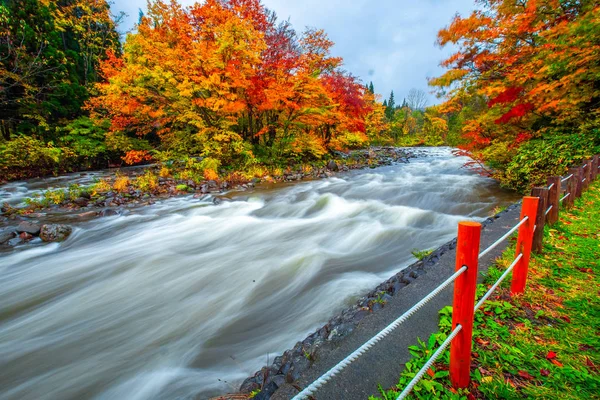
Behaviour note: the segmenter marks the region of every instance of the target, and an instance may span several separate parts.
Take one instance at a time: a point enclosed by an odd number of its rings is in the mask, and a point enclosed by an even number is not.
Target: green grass
[[[413,256],[419,260],[422,260],[427,257],[433,253],[434,249],[424,250],[413,249],[411,252]]]
[[[544,399],[600,399],[600,215],[600,183],[596,182],[576,203],[575,208],[568,212],[562,210],[559,223],[545,229],[544,254],[532,256],[527,290],[524,295],[512,299],[509,295],[510,276],[476,314],[470,388],[458,391],[451,388],[448,376],[449,354],[448,349],[425,377],[415,388],[411,396],[420,399],[513,399],[539,398]],[[420,341],[409,349],[413,357],[400,377],[397,387],[381,391],[381,396],[370,399],[394,399],[451,331],[451,306],[440,311],[440,333],[431,336],[427,342]],[[489,271],[484,284],[478,286],[478,298],[495,282],[514,257],[514,246],[509,248]]]

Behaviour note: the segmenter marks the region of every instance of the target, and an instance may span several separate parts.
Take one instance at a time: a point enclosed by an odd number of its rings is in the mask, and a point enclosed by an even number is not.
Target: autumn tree
[[[559,174],[565,171],[566,166],[577,158],[589,156],[599,144],[600,56],[600,7],[595,1],[580,1],[576,2],[553,0],[525,1],[489,0],[480,2],[481,8],[467,17],[457,16],[448,27],[439,32],[438,41],[440,45],[454,44],[460,50],[442,63],[449,71],[430,82],[446,99],[442,110],[451,113],[459,113],[475,99],[483,99],[486,105],[480,112],[465,114],[462,132],[467,142],[465,147],[477,159],[485,162],[495,170],[495,175],[509,186],[523,188],[540,180],[547,173]],[[582,141],[577,139],[583,136],[589,139]]]
[[[137,160],[142,153],[131,140],[143,137],[157,147],[162,158],[177,155],[201,155],[217,160],[218,164],[254,163],[257,155],[266,158],[322,157],[330,148],[340,149],[364,145],[368,140],[366,119],[373,108],[363,84],[350,74],[341,69],[342,59],[330,54],[333,44],[322,30],[309,29],[299,36],[287,21],[278,22],[275,14],[265,8],[259,0],[209,0],[184,8],[174,1],[168,2],[159,0],[150,3],[148,13],[142,17],[136,33],[127,36],[123,56],[113,55],[101,65],[105,81],[96,85],[100,95],[90,101],[89,106],[98,121],[105,118],[111,121],[111,143],[136,155],[128,160]]]

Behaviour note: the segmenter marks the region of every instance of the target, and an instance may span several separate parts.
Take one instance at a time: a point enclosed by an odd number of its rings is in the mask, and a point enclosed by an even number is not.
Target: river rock
[[[339,166],[338,165],[335,161],[332,160],[328,163],[327,168],[332,171],[337,171],[339,170]]]
[[[24,232],[32,235],[36,235],[36,236],[40,234],[41,226],[37,224],[31,222],[23,221],[18,225],[17,230],[16,228],[17,233],[22,233]]]
[[[29,241],[29,240],[33,239],[33,235],[29,233],[25,232],[21,232],[19,235],[19,238],[23,241]]]
[[[73,202],[80,207],[85,207],[88,205],[89,201],[88,199],[83,197],[76,198]]]
[[[105,209],[100,212],[100,216],[104,217],[115,216],[119,215],[119,212],[115,211],[117,210],[109,209]]]
[[[40,237],[43,241],[48,242],[58,242],[66,240],[72,232],[72,228],[68,225],[56,224],[46,224],[41,227]]]
[[[16,233],[13,231],[2,231],[4,232],[0,232],[0,245],[7,243],[7,242],[15,237],[16,237]]]

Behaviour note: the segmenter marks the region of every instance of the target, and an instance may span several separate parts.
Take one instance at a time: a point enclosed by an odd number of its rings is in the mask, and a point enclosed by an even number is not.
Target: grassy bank
[[[568,212],[562,211],[559,223],[545,230],[543,254],[532,256],[528,285],[524,296],[513,298],[509,296],[510,278],[506,280],[491,298],[475,315],[474,341],[471,374],[472,382],[468,390],[457,391],[451,388],[448,376],[449,350],[444,354],[413,391],[412,398],[427,399],[496,399],[542,398],[587,399],[600,398],[600,242],[600,182],[596,182],[576,203],[575,208]],[[431,336],[428,340],[410,348],[413,357],[400,377],[397,387],[381,391],[381,397],[371,399],[395,399],[451,330],[451,306],[440,311],[440,333]],[[513,259],[515,253],[513,244],[489,271],[484,283],[478,287],[478,299],[494,283]]]

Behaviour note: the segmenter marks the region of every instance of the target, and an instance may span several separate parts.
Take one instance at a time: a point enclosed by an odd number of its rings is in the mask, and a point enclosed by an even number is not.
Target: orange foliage
[[[128,151],[124,157],[122,157],[126,164],[131,165],[139,164],[139,163],[152,160],[152,156],[146,151],[130,150],[132,151]]]
[[[368,117],[377,104],[372,98],[368,99],[363,86],[352,76],[340,70],[342,59],[329,55],[333,44],[322,30],[308,30],[298,37],[288,22],[281,22],[257,0],[207,0],[183,9],[176,1],[150,0],[148,14],[142,18],[136,33],[128,35],[122,59],[111,53],[101,67],[106,81],[96,86],[100,94],[88,103],[94,117],[110,119],[112,131],[141,136],[152,135],[161,139],[163,148],[177,147],[183,131],[200,143],[200,153],[205,156],[223,158],[232,153],[247,154],[245,144],[275,146],[278,142],[313,145],[317,142],[306,138],[318,137],[325,148],[339,135],[366,133]],[[220,134],[207,135],[206,132],[224,132],[230,138],[227,151],[223,150],[223,141],[215,140]],[[127,160],[136,160],[132,154]]]

